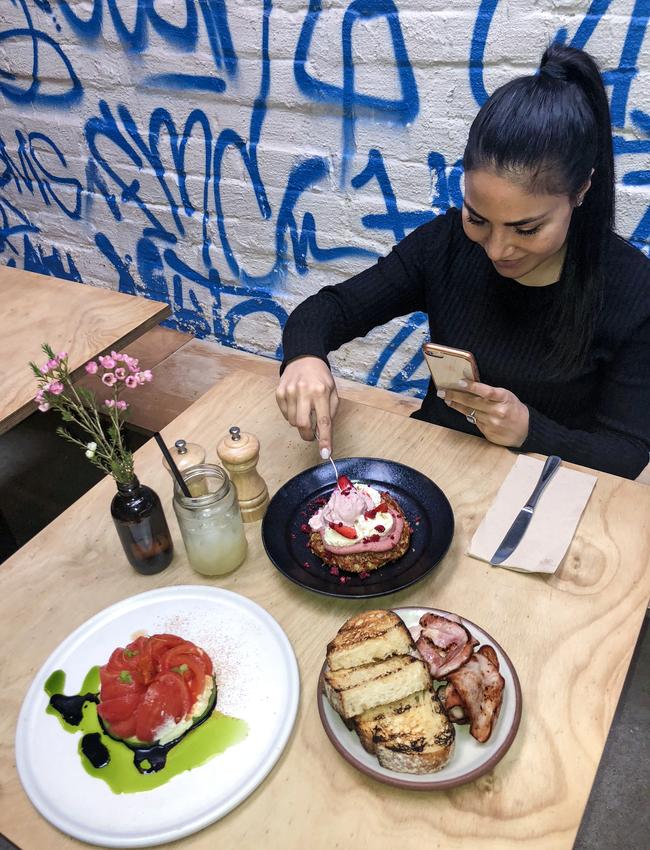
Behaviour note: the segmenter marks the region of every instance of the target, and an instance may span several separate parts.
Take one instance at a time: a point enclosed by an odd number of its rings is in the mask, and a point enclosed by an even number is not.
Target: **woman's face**
[[[568,195],[529,194],[519,183],[488,170],[478,169],[466,172],[464,203],[462,217],[464,230],[469,239],[481,245],[500,275],[534,286],[549,284],[558,281],[564,257],[566,238],[574,206]]]

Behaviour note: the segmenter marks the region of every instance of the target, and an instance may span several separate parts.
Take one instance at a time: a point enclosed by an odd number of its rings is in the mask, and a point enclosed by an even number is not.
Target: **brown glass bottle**
[[[155,574],[166,568],[171,561],[173,554],[173,544],[159,497],[152,489],[142,483],[134,476],[133,481],[126,483],[117,483],[118,491],[111,502],[111,514],[127,558],[133,567],[142,574]]]

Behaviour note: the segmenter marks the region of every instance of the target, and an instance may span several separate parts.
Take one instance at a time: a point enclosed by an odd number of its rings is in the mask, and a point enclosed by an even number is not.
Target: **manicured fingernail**
[[[323,460],[328,460],[331,454],[331,450],[326,447],[325,447],[320,450],[320,455]]]
[[[457,382],[457,386],[462,388],[466,388],[468,385],[467,381],[465,381],[461,379]]]
[[[446,390],[438,390],[436,394],[438,398],[444,399],[446,394],[445,391]]]

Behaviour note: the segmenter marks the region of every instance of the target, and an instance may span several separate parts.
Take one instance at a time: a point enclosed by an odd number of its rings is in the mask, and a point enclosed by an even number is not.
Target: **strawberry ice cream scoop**
[[[335,489],[326,505],[319,509],[309,521],[309,525],[313,531],[321,531],[328,527],[330,523],[342,523],[347,526],[353,525],[355,521],[374,506],[373,500],[369,494],[353,486],[345,490]]]

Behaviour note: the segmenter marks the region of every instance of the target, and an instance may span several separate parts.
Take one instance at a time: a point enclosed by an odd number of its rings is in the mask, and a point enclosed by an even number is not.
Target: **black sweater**
[[[284,364],[301,355],[314,355],[326,361],[329,352],[395,317],[418,311],[428,313],[431,341],[473,352],[482,383],[511,390],[530,410],[529,436],[519,450],[560,455],[563,459],[632,479],[648,464],[650,444],[650,260],[615,234],[607,251],[604,305],[589,354],[581,368],[567,368],[560,377],[552,377],[543,362],[552,338],[545,317],[552,308],[561,284],[533,288],[500,276],[481,247],[465,237],[459,210],[451,210],[416,229],[375,265],[339,285],[325,287],[293,310],[284,330]],[[480,436],[478,429],[438,398],[431,382],[417,418]]]

